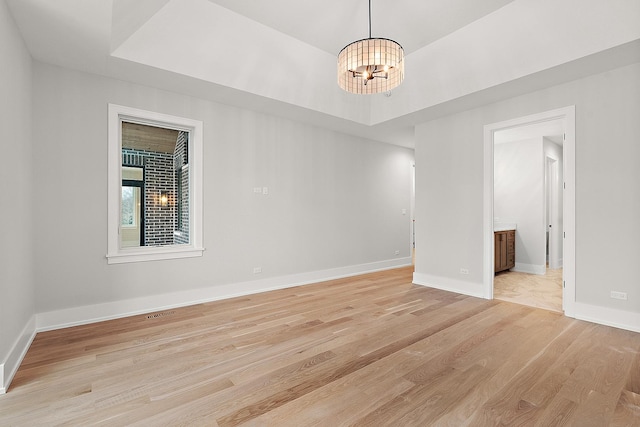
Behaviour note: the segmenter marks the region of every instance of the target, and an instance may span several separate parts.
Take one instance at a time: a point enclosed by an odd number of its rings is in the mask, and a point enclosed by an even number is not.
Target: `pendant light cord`
[[[369,0],[369,39],[373,38],[371,36],[371,0]]]

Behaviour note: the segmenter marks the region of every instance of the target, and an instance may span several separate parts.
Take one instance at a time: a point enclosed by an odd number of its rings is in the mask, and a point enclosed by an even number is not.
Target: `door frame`
[[[575,106],[566,107],[490,124],[484,125],[484,155],[483,230],[483,259],[484,275],[483,279],[484,297],[493,300],[494,261],[494,217],[493,213],[494,197],[494,135],[496,131],[553,120],[562,120],[564,131],[563,154],[563,237],[563,310],[565,315],[569,317],[575,317],[576,290],[575,275],[575,130]]]
[[[547,155],[545,157],[545,220],[546,218],[545,228],[548,235],[548,258],[547,260],[549,269],[557,269],[562,267],[562,263],[558,253],[559,244],[561,241],[561,233],[558,229],[560,223],[559,219],[558,192],[559,175],[558,164],[559,159],[553,156]]]

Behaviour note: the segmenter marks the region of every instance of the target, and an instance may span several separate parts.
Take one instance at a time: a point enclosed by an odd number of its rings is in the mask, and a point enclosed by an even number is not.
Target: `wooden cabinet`
[[[504,231],[498,231],[494,232],[494,264],[495,262],[494,271],[495,273],[513,268],[515,265],[515,230],[508,230]]]

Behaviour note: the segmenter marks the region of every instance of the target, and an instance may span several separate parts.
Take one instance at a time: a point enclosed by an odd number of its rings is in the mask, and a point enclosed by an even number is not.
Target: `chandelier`
[[[338,55],[338,85],[347,92],[358,94],[371,94],[389,91],[402,83],[404,76],[404,50],[400,44],[392,40],[384,38],[371,38],[371,0],[369,0],[369,38],[363,39],[353,42],[342,49]]]

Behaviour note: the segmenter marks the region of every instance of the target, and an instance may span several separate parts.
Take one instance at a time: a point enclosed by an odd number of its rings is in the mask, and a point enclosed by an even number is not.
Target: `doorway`
[[[562,269],[562,191],[561,187],[562,179],[562,175],[561,160],[546,153],[545,172],[545,213],[546,239],[545,252],[547,269]]]
[[[485,297],[490,299],[494,297],[494,222],[514,222],[516,230],[516,261],[514,270],[527,279],[534,292],[540,291],[543,286],[535,281],[547,275],[547,258],[549,261],[549,272],[555,272],[561,283],[558,306],[568,316],[572,317],[575,300],[575,270],[574,266],[575,250],[575,193],[574,189],[575,163],[575,107],[568,107],[485,126],[484,235]],[[494,173],[502,166],[494,164],[495,144],[506,135],[515,140],[531,140],[531,134],[523,138],[523,132],[537,129],[536,142],[529,142],[528,148],[540,154],[536,160],[536,170],[539,206],[533,218],[523,219],[521,224],[517,225],[518,215],[507,210],[502,218],[494,213],[494,196],[499,192],[494,187]],[[554,125],[561,129],[560,133],[549,131]],[[510,152],[518,152],[512,146]],[[522,255],[518,258],[518,247]],[[550,269],[561,266],[565,268]]]
[[[549,250],[553,252],[552,257],[557,257],[557,252],[561,252],[562,244],[555,232],[558,228],[557,218],[562,217],[558,211],[560,191],[557,187],[562,169],[556,166],[562,158],[563,120],[552,120],[524,125],[498,131],[494,135],[494,223],[496,234],[495,246],[496,262],[494,285],[494,298],[560,312],[562,311],[562,273],[555,258],[553,269],[549,268]],[[498,255],[502,255],[498,242],[505,234],[504,229],[510,229],[511,240],[509,257],[511,261],[508,265],[498,268]]]

